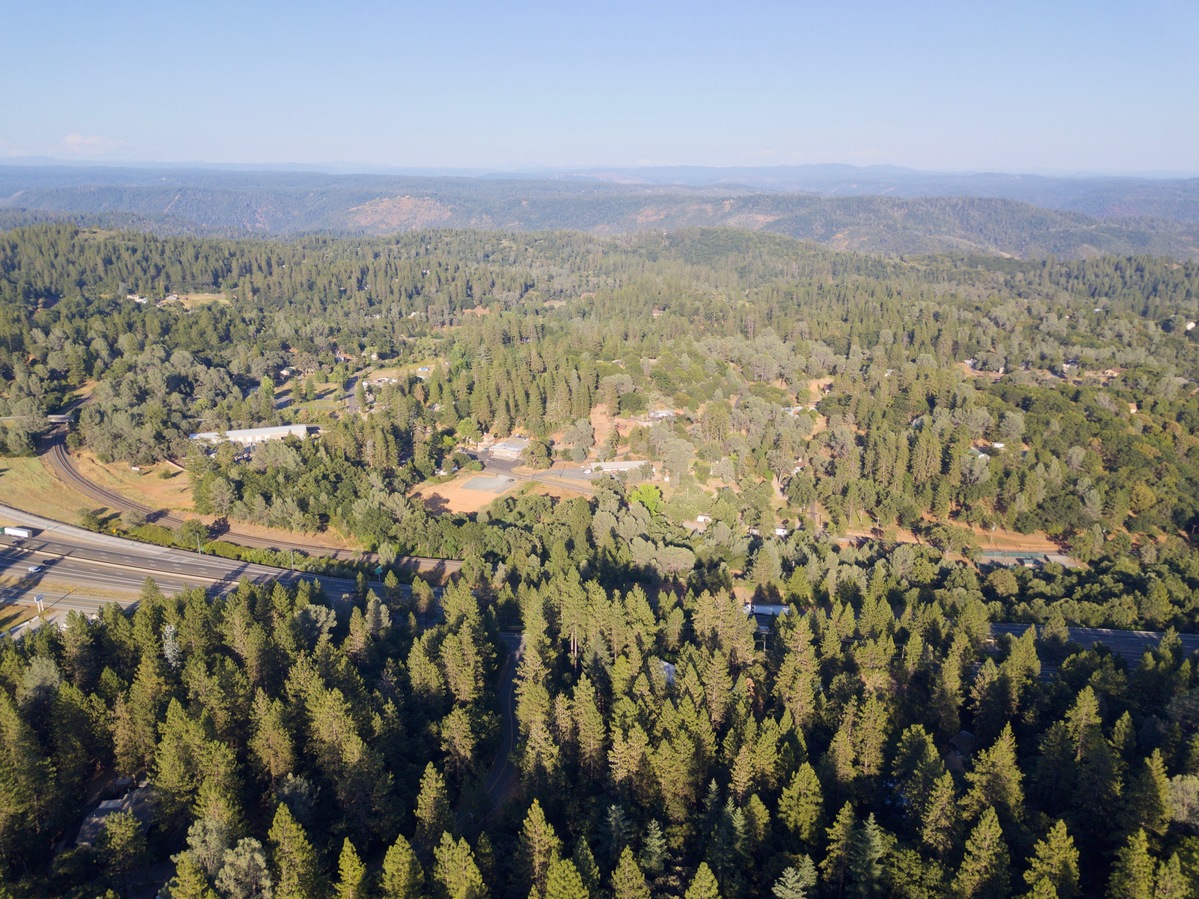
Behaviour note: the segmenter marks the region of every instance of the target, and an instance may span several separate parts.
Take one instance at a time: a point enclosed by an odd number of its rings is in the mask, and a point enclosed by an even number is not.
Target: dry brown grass
[[[186,295],[180,295],[180,300],[183,306],[190,310],[207,304],[218,303],[224,305],[228,305],[231,301],[222,293],[194,293]]]
[[[134,502],[152,509],[163,509],[190,513],[193,507],[190,476],[188,472],[170,463],[158,463],[147,466],[140,466],[140,471],[133,471],[128,463],[103,463],[87,450],[72,453],[74,465],[85,478],[101,486],[114,491]],[[164,478],[159,475],[164,471],[170,472],[172,477]]]
[[[817,378],[809,380],[808,385],[809,396],[806,402],[813,403],[817,403],[825,394],[826,389],[832,385],[834,379],[830,377],[824,378]]]
[[[997,372],[976,370],[961,362],[956,365],[965,375],[969,377],[993,381],[1000,379],[1003,375]]]
[[[14,603],[0,607],[0,632],[5,632],[37,615],[35,607]]]
[[[999,528],[993,532],[976,527],[969,527],[959,522],[950,521],[949,526],[957,528],[966,528],[974,534],[979,548],[984,553],[988,550],[1054,553],[1062,551],[1059,546],[1043,534],[1024,534]],[[900,543],[926,543],[910,530],[895,527],[885,529],[885,538]],[[878,533],[868,528],[854,527],[845,529],[845,537],[876,537]]]
[[[77,492],[56,478],[39,457],[24,458],[8,458],[0,461],[0,503],[34,514],[74,524],[78,522],[81,510],[102,508],[93,499]]]
[[[594,433],[596,446],[604,446],[614,428],[618,428],[616,422],[604,403],[599,403],[594,406],[591,413],[590,420]]]

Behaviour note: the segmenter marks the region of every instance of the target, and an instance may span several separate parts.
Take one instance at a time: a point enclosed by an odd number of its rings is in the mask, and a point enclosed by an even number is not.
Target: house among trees
[[[97,845],[111,815],[126,812],[132,814],[137,820],[143,833],[147,832],[154,817],[155,803],[153,788],[149,786],[141,786],[128,792],[123,797],[102,802],[84,818],[75,842],[76,847],[93,847]]]

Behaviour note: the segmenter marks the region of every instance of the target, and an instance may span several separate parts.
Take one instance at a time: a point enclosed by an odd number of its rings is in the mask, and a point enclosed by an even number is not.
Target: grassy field
[[[133,501],[153,509],[165,509],[189,512],[193,506],[189,473],[169,463],[160,463],[140,467],[140,471],[134,471],[128,463],[103,464],[88,451],[73,453],[74,464],[84,477]],[[167,471],[171,476],[165,479],[159,475]]]
[[[0,504],[11,506],[27,512],[70,523],[77,523],[82,509],[101,509],[103,513],[111,511],[98,506],[93,500],[73,490],[55,478],[39,458],[7,458],[0,461]]]
[[[35,607],[18,604],[9,604],[0,607],[0,632],[5,632],[27,620],[36,616]]]
[[[299,389],[307,379],[289,379],[276,389],[275,399],[277,408],[285,408],[296,414],[297,420],[304,421],[325,414],[335,414],[345,397],[345,392],[339,384],[331,382],[314,382],[315,399],[307,401],[299,400]]]
[[[180,300],[186,309],[192,309],[204,305],[212,303],[218,303],[223,305],[227,305],[231,302],[224,294],[218,293],[193,293],[195,294],[180,295]]]

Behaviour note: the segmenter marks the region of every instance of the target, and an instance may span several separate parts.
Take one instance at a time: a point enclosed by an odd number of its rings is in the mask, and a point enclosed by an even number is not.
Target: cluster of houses
[[[170,305],[181,303],[182,301],[178,295],[172,293],[154,303],[157,308],[163,308]],[[127,295],[126,299],[140,305],[147,305],[150,301],[148,297],[137,294],[131,293]]]

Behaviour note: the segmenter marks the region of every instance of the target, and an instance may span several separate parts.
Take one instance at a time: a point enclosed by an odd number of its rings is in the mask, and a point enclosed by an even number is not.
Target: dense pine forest
[[[0,413],[6,454],[33,454],[48,414],[72,411],[71,447],[137,465],[171,457],[189,470],[196,511],[303,532],[337,529],[387,560],[405,552],[465,559],[461,574],[441,591],[388,578],[341,597],[313,586],[244,586],[228,596],[164,595],[150,582],[130,614],[114,607],[0,646],[0,896],[150,896],[164,882],[171,897],[808,897],[1195,896],[1199,873],[1199,672],[1176,635],[1199,633],[1199,364],[1199,266],[1158,257],[1106,257],[1085,261],[840,254],[773,235],[693,230],[608,239],[569,233],[418,232],[392,239],[227,241],[37,225],[0,233]],[[658,470],[595,478],[591,495],[566,500],[523,490],[472,514],[431,511],[411,490],[458,465],[483,436],[528,435],[527,464],[644,459]],[[1054,539],[1076,565],[981,569],[975,562],[995,526]],[[197,450],[191,432],[294,422],[319,424],[320,439],[266,444],[251,455]],[[148,830],[130,812],[111,816],[93,846],[74,844],[84,812],[113,777],[149,785]],[[1136,663],[1070,638],[1074,625],[1165,630],[1166,638]],[[1041,632],[991,638],[990,622],[1037,622]],[[787,610],[765,621],[744,612],[748,600]],[[599,437],[593,423],[620,418],[633,426]],[[386,365],[396,376],[367,385],[369,371]],[[509,732],[515,777],[501,777]]]

